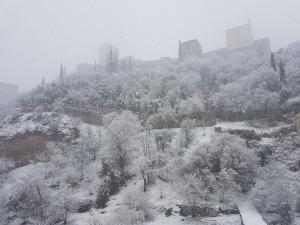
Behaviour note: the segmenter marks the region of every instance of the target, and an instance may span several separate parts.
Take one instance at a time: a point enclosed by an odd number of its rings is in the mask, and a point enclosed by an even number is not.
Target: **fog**
[[[221,48],[225,46],[225,30],[229,28],[243,24],[250,20],[252,24],[255,38],[271,37],[272,49],[276,50],[300,38],[300,0],[294,0],[204,0],[126,0],[113,0],[109,1],[97,0],[0,0],[0,81],[17,84],[21,91],[25,91],[40,83],[44,76],[48,82],[58,75],[60,62],[64,64],[68,72],[72,72],[78,63],[93,63],[97,57],[98,48],[103,44],[110,43],[118,47],[120,56],[132,55],[136,58],[147,60],[156,59],[164,56],[177,57],[178,47],[178,41],[197,38],[205,51]]]

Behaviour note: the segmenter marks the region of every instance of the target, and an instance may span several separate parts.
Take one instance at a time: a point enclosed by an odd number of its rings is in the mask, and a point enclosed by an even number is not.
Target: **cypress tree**
[[[46,83],[45,80],[44,76],[42,79],[41,86],[44,87]]]
[[[62,62],[60,66],[60,71],[59,75],[60,79],[62,85],[64,85],[63,74],[64,76],[64,70]]]
[[[114,72],[118,72],[118,65],[119,61],[118,57],[118,53],[119,52],[115,51],[113,57],[114,55],[113,60],[113,70]]]
[[[271,66],[276,73],[277,71],[277,66],[276,65],[274,53],[272,51],[271,56]]]
[[[285,71],[285,67],[284,63],[280,60],[279,67],[279,71],[280,81],[283,85],[287,85],[286,75]]]

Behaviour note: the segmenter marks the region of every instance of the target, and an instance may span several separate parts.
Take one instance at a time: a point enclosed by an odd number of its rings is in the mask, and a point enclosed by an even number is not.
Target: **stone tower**
[[[254,37],[251,24],[249,20],[247,24],[232,28],[227,30],[226,33],[227,48],[231,50],[237,49],[253,45],[254,41]]]
[[[200,42],[196,39],[194,39],[189,41],[183,42],[179,41],[179,61],[184,60],[188,58],[197,57],[201,57],[202,55],[202,48]]]

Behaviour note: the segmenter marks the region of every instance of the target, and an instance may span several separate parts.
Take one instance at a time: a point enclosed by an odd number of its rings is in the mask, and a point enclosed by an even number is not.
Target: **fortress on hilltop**
[[[184,42],[179,41],[179,55],[178,57],[180,61],[184,60],[188,58],[206,56],[212,54],[220,54],[225,55],[234,52],[249,50],[253,50],[258,56],[269,57],[271,54],[271,44],[269,38],[257,39],[257,41],[254,37],[252,27],[250,22],[243,25],[226,30],[226,42],[227,46],[224,48],[209,52],[203,54],[202,48],[200,42],[196,39]]]

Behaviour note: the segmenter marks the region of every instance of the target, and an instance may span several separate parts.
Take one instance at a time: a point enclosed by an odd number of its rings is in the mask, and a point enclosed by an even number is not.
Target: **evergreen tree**
[[[110,73],[114,72],[114,58],[112,46],[110,46],[110,48],[108,52],[108,54],[106,58],[106,70],[109,74]]]
[[[111,45],[109,53],[109,68],[110,72],[113,72],[114,68],[113,70],[114,66],[114,62],[113,49]]]
[[[43,77],[42,79],[41,86],[44,87],[46,83],[45,82],[45,78]]]
[[[60,66],[60,71],[59,75],[62,86],[64,83],[63,77],[64,73],[64,68],[62,63]]]
[[[287,85],[286,75],[285,70],[285,66],[283,62],[281,61],[283,60],[280,60],[279,67],[279,71],[280,81],[283,85]]]
[[[113,70],[114,72],[118,72],[118,62],[119,64],[118,54],[117,50],[116,50],[113,55]]]
[[[285,70],[285,66],[283,62],[280,59],[279,68],[279,73],[281,85],[281,89],[279,94],[280,98],[280,104],[281,104],[283,108],[285,108],[287,100],[288,100],[289,96],[287,84],[286,74]]]
[[[271,66],[276,73],[277,71],[277,66],[276,65],[274,53],[272,51],[271,56]]]
[[[181,42],[179,39],[179,61],[183,60],[182,59],[182,49]]]
[[[133,68],[132,63],[132,57],[129,57],[128,64],[128,70],[131,71],[132,71]]]

